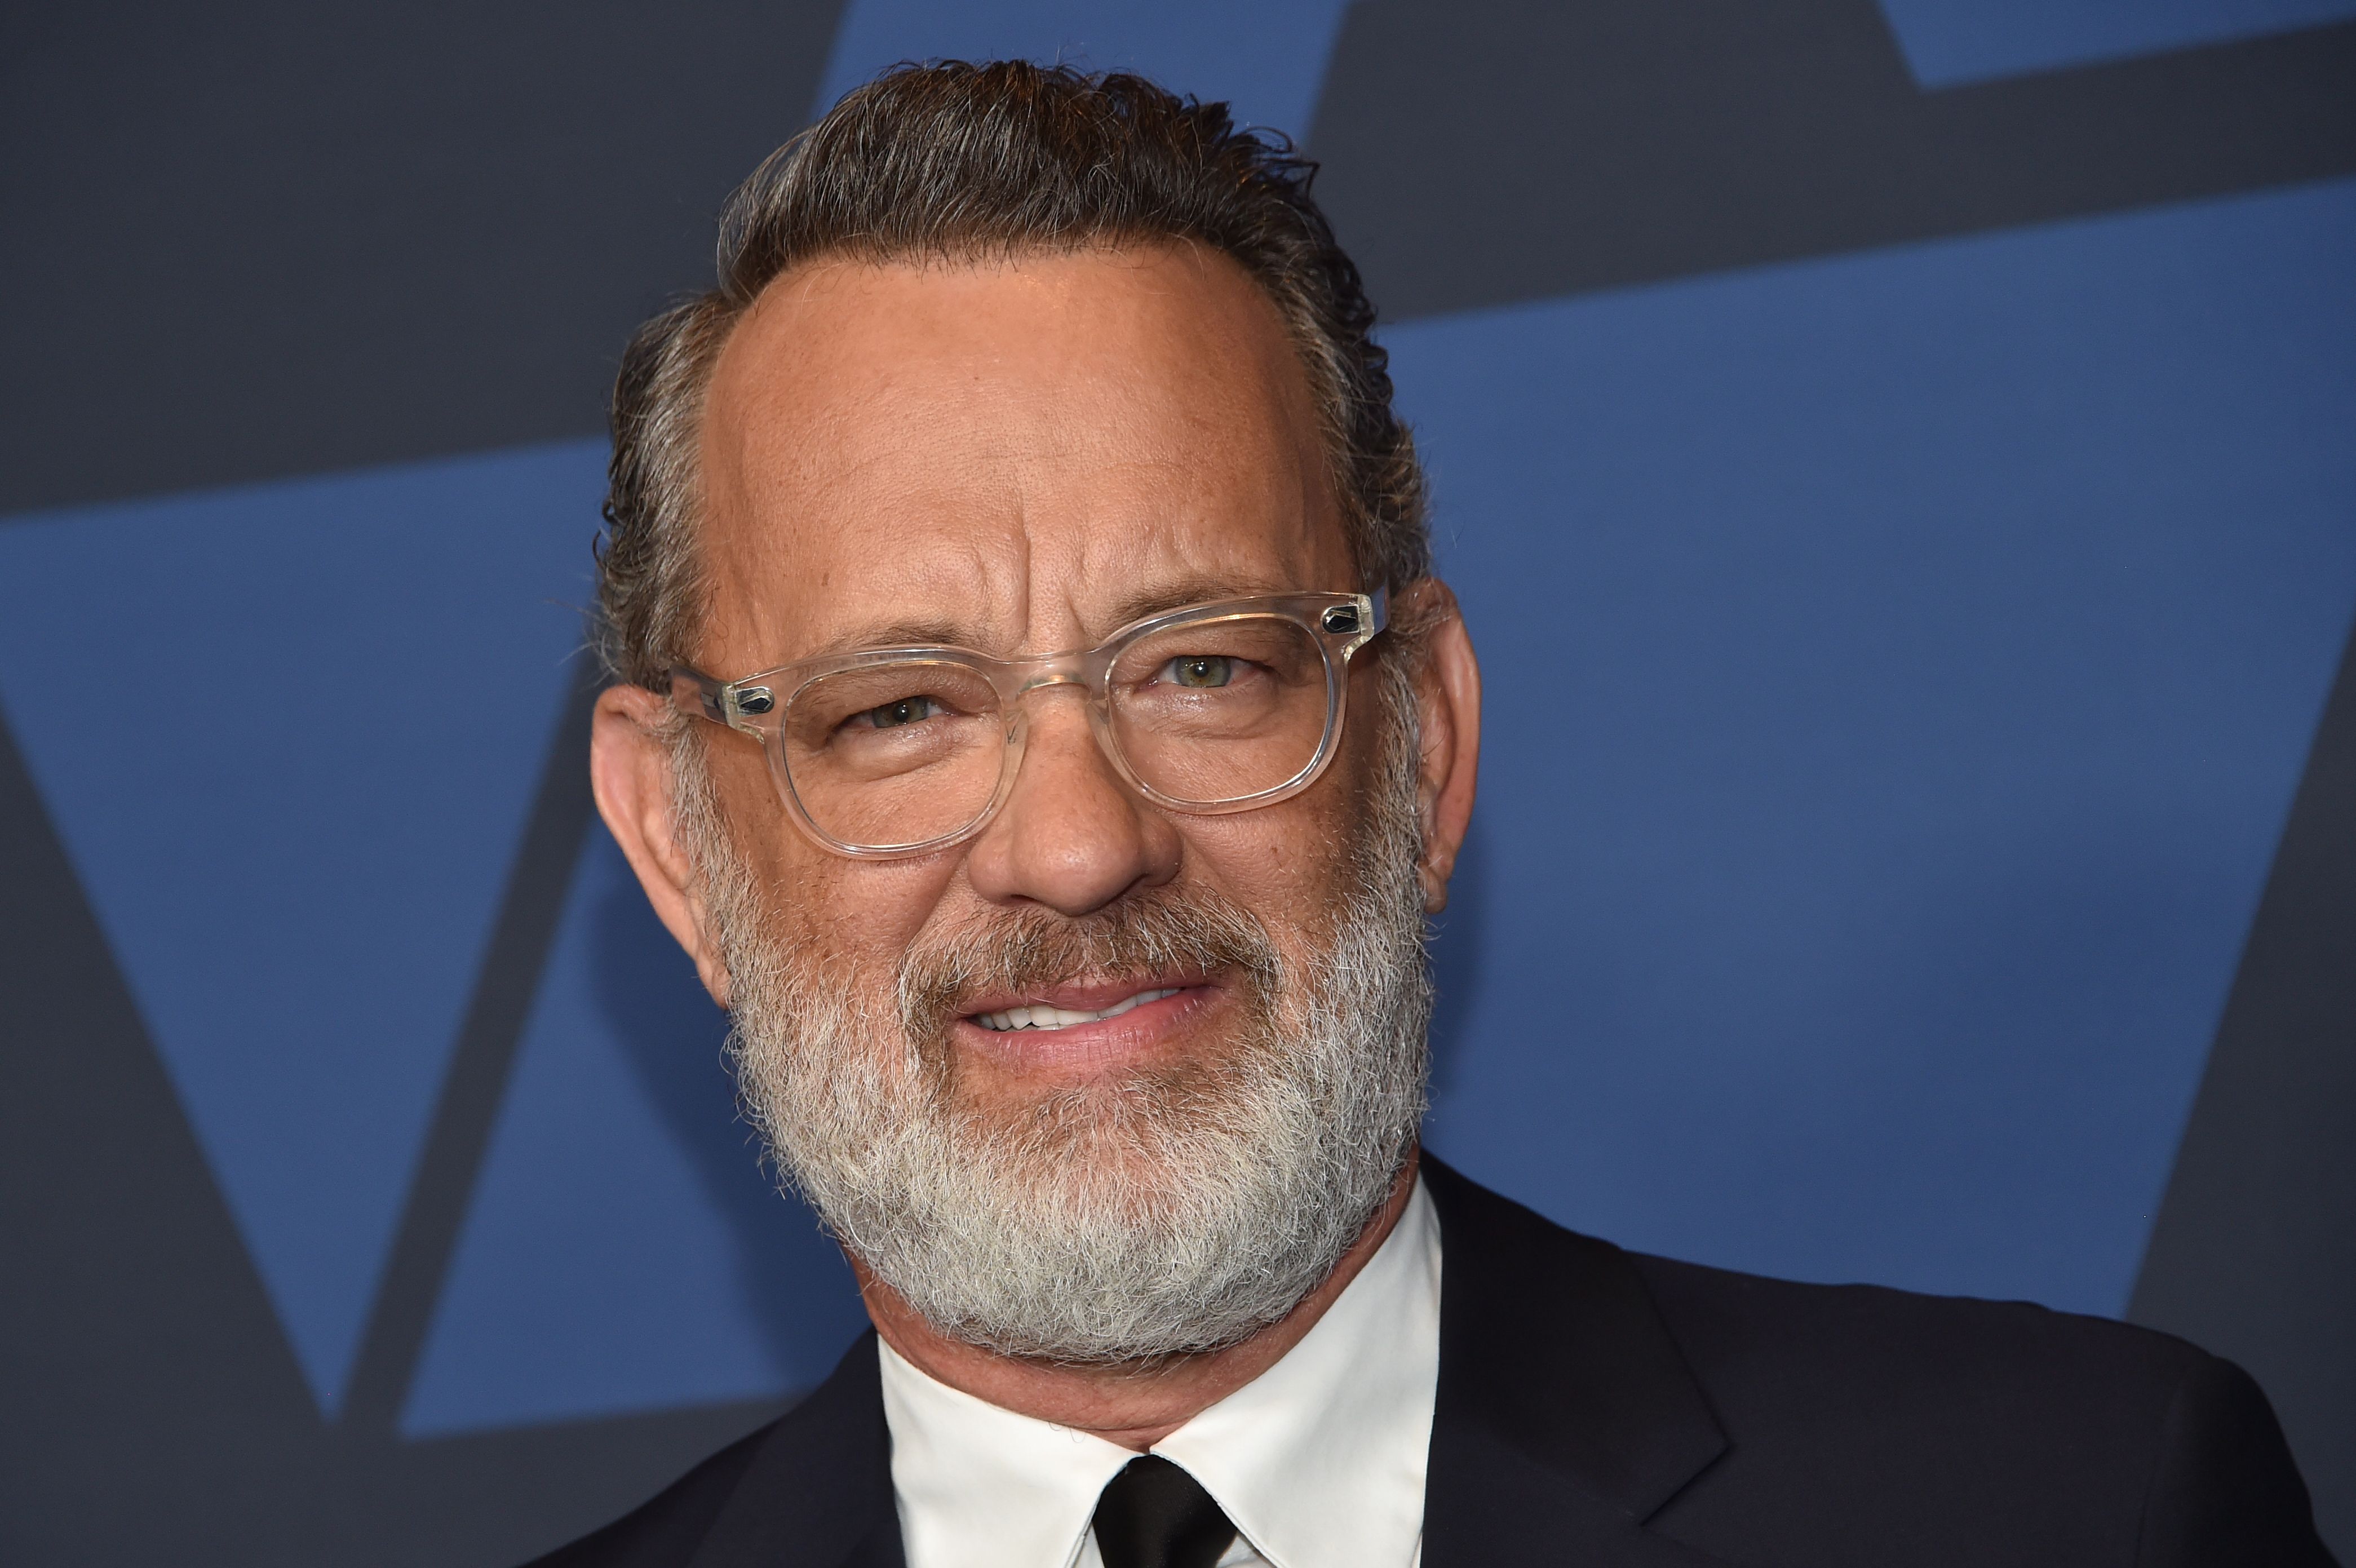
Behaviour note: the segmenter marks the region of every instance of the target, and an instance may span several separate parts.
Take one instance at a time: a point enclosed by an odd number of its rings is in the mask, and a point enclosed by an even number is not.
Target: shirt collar
[[[1184,1424],[1153,1449],[1194,1474],[1273,1568],[1407,1568],[1417,1558],[1438,1369],[1440,1247],[1438,1223],[1420,1181],[1385,1243],[1304,1337],[1261,1376]],[[881,1346],[882,1393],[892,1438],[892,1469],[909,1568],[1065,1568],[1076,1562],[1101,1488],[1134,1455],[1098,1437],[1005,1411],[939,1382]]]

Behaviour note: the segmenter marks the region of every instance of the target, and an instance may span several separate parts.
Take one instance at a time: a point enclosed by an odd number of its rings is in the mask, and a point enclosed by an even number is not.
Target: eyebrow
[[[825,658],[838,654],[910,647],[972,647],[966,636],[966,629],[944,617],[912,618],[859,628],[843,639],[806,657]]]
[[[1298,590],[1272,584],[1206,577],[1191,577],[1133,592],[1116,603],[1105,633],[1108,635],[1115,629],[1151,617],[1198,604]]]
[[[1153,616],[1198,604],[1296,590],[1271,584],[1194,575],[1136,590],[1115,601],[1101,635]],[[987,652],[971,636],[971,628],[941,616],[906,618],[860,628],[805,659],[821,659],[845,654],[907,648],[950,647]]]

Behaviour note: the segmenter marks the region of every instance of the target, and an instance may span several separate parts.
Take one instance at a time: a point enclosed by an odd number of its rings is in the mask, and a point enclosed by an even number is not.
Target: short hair
[[[1376,317],[1357,274],[1309,192],[1315,167],[1281,137],[1237,126],[1225,104],[1181,98],[1138,76],[1005,61],[901,67],[844,96],[820,121],[772,154],[727,202],[719,226],[718,286],[646,322],[627,347],[614,392],[606,535],[598,547],[597,646],[613,678],[665,691],[703,606],[692,532],[701,500],[698,446],[704,393],[732,328],[768,285],[795,267],[822,258],[975,261],[1106,245],[1194,243],[1233,258],[1275,305],[1311,382],[1355,564],[1366,588],[1401,586],[1430,572],[1424,480],[1408,431],[1395,413],[1386,353],[1370,337]]]

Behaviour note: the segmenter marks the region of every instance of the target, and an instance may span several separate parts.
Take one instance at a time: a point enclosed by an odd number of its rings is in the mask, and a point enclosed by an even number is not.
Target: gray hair
[[[1281,1317],[1326,1280],[1380,1209],[1414,1151],[1427,1102],[1431,986],[1421,894],[1415,689],[1403,663],[1382,667],[1382,747],[1323,939],[1290,964],[1259,918],[1200,884],[1152,888],[1077,919],[1027,907],[927,936],[901,954],[893,975],[862,974],[791,917],[782,925],[714,799],[700,749],[673,744],[674,799],[731,981],[731,1057],[744,1108],[787,1187],[807,1199],[839,1241],[937,1330],[997,1352],[1091,1366],[1151,1362],[1236,1344]],[[995,1113],[961,1092],[943,1030],[958,996],[1085,972],[1124,974],[1187,968],[1230,973],[1247,1024],[1220,1061],[1135,1070]]]
[[[1394,412],[1386,353],[1370,337],[1376,317],[1355,270],[1309,193],[1314,166],[1280,138],[1237,127],[1224,104],[1182,99],[1139,77],[1009,62],[903,67],[845,96],[824,118],[771,156],[731,199],[721,218],[717,287],[660,314],[637,330],[625,355],[611,405],[614,445],[599,564],[596,644],[613,678],[664,691],[703,606],[692,531],[701,503],[698,452],[704,393],[734,326],[771,281],[813,259],[974,261],[1099,245],[1193,243],[1238,263],[1276,306],[1305,369],[1318,407],[1354,560],[1365,587],[1401,587],[1430,573],[1425,482],[1408,431]]]

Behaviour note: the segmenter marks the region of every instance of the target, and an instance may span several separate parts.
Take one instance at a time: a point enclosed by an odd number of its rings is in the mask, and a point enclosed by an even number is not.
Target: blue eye
[[[1227,686],[1236,677],[1236,660],[1227,656],[1207,655],[1190,655],[1173,659],[1165,668],[1166,678],[1178,686],[1192,689],[1215,689]]]

